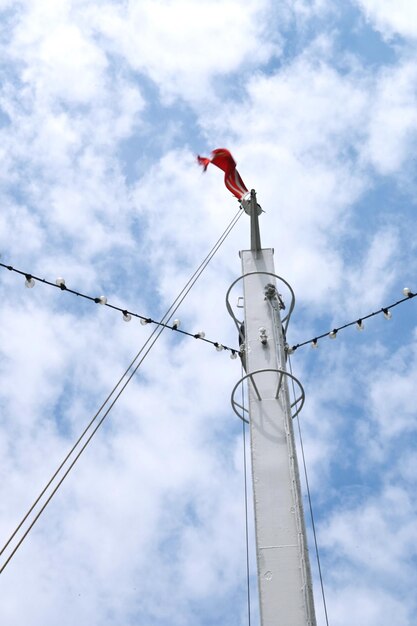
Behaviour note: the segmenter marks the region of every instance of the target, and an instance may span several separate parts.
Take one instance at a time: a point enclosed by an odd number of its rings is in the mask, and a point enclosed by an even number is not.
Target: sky
[[[260,218],[262,246],[275,248],[275,270],[293,286],[297,302],[288,332],[289,344],[300,343],[401,299],[404,286],[416,291],[417,6],[407,0],[221,0],[0,0],[0,198],[0,262],[51,281],[63,276],[68,287],[154,319],[161,317],[240,208],[214,165],[203,176],[195,157],[222,146],[231,150],[247,188],[254,188],[265,212]],[[165,330],[91,442],[0,577],[0,622],[8,626],[213,625],[248,625],[242,425],[230,406],[230,393],[241,374],[240,361],[206,343]],[[417,324],[415,299],[395,308],[389,322],[381,314],[366,321],[363,333],[349,328],[292,354],[292,369],[304,386],[307,401],[300,415],[330,625],[335,626],[414,626],[417,609],[417,455]],[[26,290],[24,277],[0,267],[0,539],[2,546],[153,330],[134,319],[125,324],[120,313],[40,283]],[[182,328],[230,346],[237,346],[236,330],[223,302],[229,285],[241,274],[239,250],[249,248],[249,220],[244,214],[177,312]],[[251,624],[259,624],[252,517],[250,512]],[[326,624],[310,527],[307,520],[318,626]]]

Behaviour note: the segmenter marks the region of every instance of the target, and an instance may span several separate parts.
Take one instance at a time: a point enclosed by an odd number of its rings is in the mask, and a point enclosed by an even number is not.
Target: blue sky
[[[1,261],[53,281],[62,275],[69,287],[154,318],[161,316],[237,211],[236,201],[223,186],[222,173],[211,166],[203,177],[194,157],[221,146],[230,149],[247,186],[255,188],[264,211],[261,221],[263,245],[275,249],[276,271],[292,284],[298,299],[287,338],[293,345],[401,299],[403,286],[416,290],[416,195],[415,154],[417,134],[417,10],[409,0],[359,0],[341,3],[328,0],[222,0],[100,0],[0,0],[1,31],[0,132],[0,245]],[[1,576],[0,622],[9,626],[149,624],[155,626],[226,623],[235,626],[247,624],[241,425],[230,408],[229,395],[240,375],[239,362],[208,345],[165,331],[84,455]],[[291,365],[307,392],[301,419],[331,625],[415,626],[417,580],[416,431],[417,326],[415,300],[396,308],[390,321],[377,317],[367,321],[363,333],[349,327],[334,340],[321,339],[318,351],[306,346],[294,352]],[[0,346],[0,537],[3,543],[151,332],[134,320],[126,324],[118,313],[40,284],[25,290],[23,278],[1,269]],[[225,292],[241,271],[238,251],[249,246],[249,223],[244,215],[177,313],[183,328],[231,346],[238,342],[224,304]],[[324,624],[316,567],[312,556],[318,625]],[[254,580],[252,622],[259,623]]]

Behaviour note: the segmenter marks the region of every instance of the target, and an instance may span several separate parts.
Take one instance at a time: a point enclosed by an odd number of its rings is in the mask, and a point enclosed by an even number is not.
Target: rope
[[[250,574],[249,551],[248,515],[247,477],[247,466],[246,443],[246,425],[244,419],[242,422],[243,455],[244,475],[244,492],[245,514],[245,530],[246,552],[246,572],[247,594],[248,625],[251,626],[251,610],[250,587]],[[244,392],[243,385],[241,385],[242,390],[241,393],[242,397],[241,399],[242,407],[244,407]],[[241,367],[241,376],[243,379],[243,364]]]
[[[303,441],[299,417],[298,413],[296,417],[302,457],[303,467],[306,484],[309,506],[310,517],[312,525],[316,557],[317,561],[324,611],[325,615],[326,625],[329,626],[326,600],[319,551],[317,538],[314,518],[311,495],[309,484]],[[296,396],[295,391],[294,380],[292,377],[291,381],[294,401]],[[289,366],[291,375],[293,375],[290,355],[288,357]]]
[[[165,328],[165,324],[160,324],[152,333],[132,361],[76,442],[53,475],[3,546],[0,552],[1,556],[52,484],[93,424],[103,409],[134,365],[140,356],[144,352],[143,356],[133,370],[109,407],[94,429],[89,437],[43,505],[7,559],[0,568],[0,574],[2,573],[44,510],[91,440],[138,369]],[[240,209],[196,270],[163,316],[161,322],[169,321],[182,303],[200,276],[240,218],[243,213]],[[144,349],[150,344],[147,350]]]

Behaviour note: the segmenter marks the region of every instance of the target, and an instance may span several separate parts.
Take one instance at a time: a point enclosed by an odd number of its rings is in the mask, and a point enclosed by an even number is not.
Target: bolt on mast
[[[249,199],[242,199],[241,204],[251,219],[251,249],[241,251],[242,275],[229,289],[226,299],[227,307],[238,328],[242,347],[242,359],[247,374],[237,384],[232,393],[232,406],[240,418],[250,423],[250,437],[253,483],[257,564],[261,626],[316,626],[311,576],[292,418],[299,412],[304,401],[304,392],[299,382],[286,371],[285,333],[294,304],[294,294],[289,284],[275,274],[273,250],[261,248],[259,216],[262,212],[253,189]],[[231,289],[239,280],[243,280],[244,324],[235,315],[228,299]],[[280,318],[285,306],[276,286],[276,280],[283,282],[290,290],[292,301],[287,314]],[[247,379],[249,407],[243,407],[236,399],[236,390]],[[298,396],[291,405],[287,381],[292,378],[298,389]]]

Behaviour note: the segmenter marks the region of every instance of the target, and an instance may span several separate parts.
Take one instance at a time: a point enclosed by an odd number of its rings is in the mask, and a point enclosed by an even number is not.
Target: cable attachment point
[[[272,283],[267,283],[265,286],[264,291],[265,295],[265,299],[272,299],[277,295],[277,291],[275,285]]]
[[[248,192],[242,196],[239,202],[246,214],[251,215],[252,210],[251,196],[252,196],[251,192]],[[256,202],[256,212],[258,216],[262,213],[264,212],[260,205]],[[255,197],[255,203],[256,201],[256,195]]]
[[[259,339],[262,345],[265,346],[266,346],[268,342],[268,338],[266,330],[264,327],[260,327],[259,330]]]
[[[278,305],[280,310],[285,310],[285,305],[282,298],[281,294],[279,293],[278,292],[274,284],[270,283],[269,283],[265,285],[264,291],[265,295],[265,299],[267,299],[271,301],[274,299],[278,301]]]

